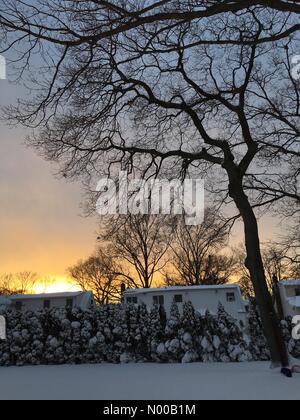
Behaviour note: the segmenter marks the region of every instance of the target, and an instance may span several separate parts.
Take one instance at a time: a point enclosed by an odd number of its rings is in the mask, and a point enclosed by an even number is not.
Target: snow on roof
[[[295,297],[289,298],[288,297],[288,301],[290,305],[296,307],[296,308],[300,308],[300,296]]]
[[[283,280],[279,282],[281,284],[279,285],[294,286],[300,286],[300,279],[296,280]]]
[[[14,295],[10,296],[10,299],[15,301],[18,300],[28,300],[41,299],[62,298],[67,298],[80,296],[81,295],[90,294],[93,292],[85,292],[79,291],[77,292],[50,293],[42,294],[36,294],[18,295]]]
[[[208,286],[204,285],[198,286],[176,286],[160,288],[155,288],[147,289],[143,288],[139,289],[126,289],[125,293],[128,294],[134,293],[135,294],[151,293],[172,292],[181,292],[195,290],[212,290],[235,289],[239,291],[240,291],[240,289],[239,285],[235,284],[228,284],[226,285],[216,285]]]

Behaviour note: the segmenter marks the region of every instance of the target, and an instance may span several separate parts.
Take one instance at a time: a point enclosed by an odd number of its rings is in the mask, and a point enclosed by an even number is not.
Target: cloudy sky
[[[0,122],[0,204],[0,273],[16,272],[26,270],[37,272],[42,276],[56,276],[61,277],[66,274],[66,268],[75,263],[79,259],[87,257],[95,248],[96,231],[97,227],[95,219],[83,218],[80,206],[82,199],[82,191],[80,185],[72,184],[55,178],[55,168],[36,155],[34,151],[24,146],[25,131],[20,128],[9,129],[4,122]],[[6,81],[0,80],[0,105],[6,105],[13,102],[19,94],[23,94],[22,89],[10,84]],[[260,223],[263,240],[269,239],[276,230],[276,222],[270,218],[264,218]],[[234,244],[242,241],[242,228],[240,224],[235,230]]]

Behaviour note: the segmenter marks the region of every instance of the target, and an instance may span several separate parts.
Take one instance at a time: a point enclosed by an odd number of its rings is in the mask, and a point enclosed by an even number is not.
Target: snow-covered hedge
[[[116,363],[139,362],[186,363],[198,361],[203,362],[237,362],[269,359],[266,344],[258,319],[254,311],[250,315],[250,322],[248,334],[227,314],[222,306],[219,307],[218,316],[213,316],[208,311],[204,317],[196,313],[191,303],[185,303],[181,315],[175,302],[167,319],[158,307],[153,307],[149,314],[146,307],[110,305],[86,312],[75,309],[68,311],[47,310],[36,313],[8,311],[4,314],[7,321],[7,341],[0,341],[0,366],[19,365],[99,363],[103,362]]]

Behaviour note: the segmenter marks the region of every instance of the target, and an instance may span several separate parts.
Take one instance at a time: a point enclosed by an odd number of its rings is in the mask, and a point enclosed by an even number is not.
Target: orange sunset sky
[[[94,250],[97,226],[95,220],[83,217],[80,205],[83,200],[81,186],[57,179],[54,175],[57,168],[36,155],[34,151],[24,145],[24,140],[27,133],[21,128],[8,128],[4,122],[0,122],[0,143],[1,147],[0,162],[0,233],[0,274],[27,270],[37,272],[41,277],[48,276],[56,276],[60,282],[65,277],[67,268],[78,260],[86,257]],[[7,105],[14,102],[20,92],[20,88],[0,79],[0,106]]]

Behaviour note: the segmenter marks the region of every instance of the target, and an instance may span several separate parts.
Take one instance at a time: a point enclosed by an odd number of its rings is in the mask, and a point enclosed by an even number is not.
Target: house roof
[[[69,292],[57,293],[37,294],[17,295],[13,295],[9,297],[9,299],[14,301],[19,300],[30,300],[41,299],[62,298],[68,298],[80,296],[81,295],[90,294],[93,292],[84,292],[78,291],[80,292]]]
[[[222,289],[230,290],[235,289],[239,291],[240,293],[240,289],[239,285],[233,284],[228,284],[226,285],[218,285],[208,286],[204,285],[198,286],[176,286],[160,288],[155,288],[147,289],[143,288],[139,289],[126,289],[125,294],[138,294],[151,293],[172,292],[180,292],[196,290],[224,290]]]
[[[300,286],[300,279],[296,280],[283,280],[279,282],[281,284],[279,285],[288,286]]]

